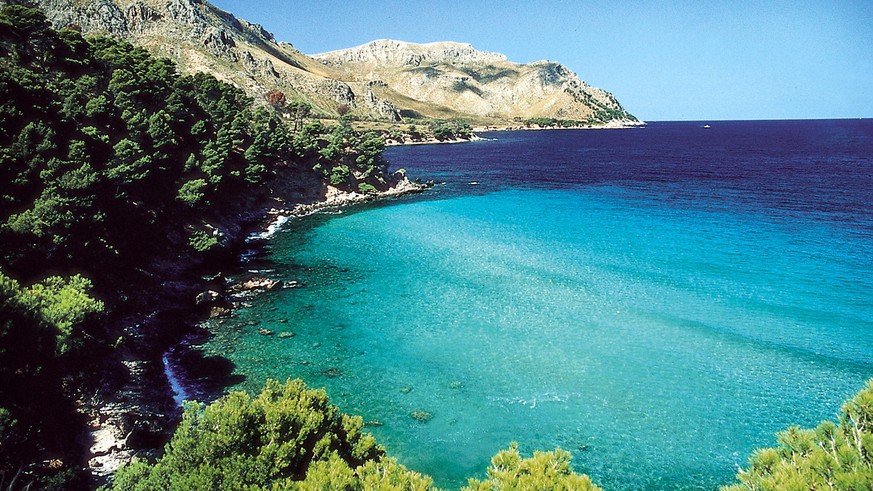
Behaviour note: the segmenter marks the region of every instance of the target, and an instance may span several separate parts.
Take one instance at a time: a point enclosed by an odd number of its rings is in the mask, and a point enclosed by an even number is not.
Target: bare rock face
[[[372,64],[391,67],[400,66],[420,66],[424,64],[436,64],[458,62],[483,63],[506,62],[506,56],[501,54],[475,50],[470,44],[451,42],[441,42],[422,44],[383,39],[378,40],[353,48],[320,54],[313,57],[335,65],[356,64]]]
[[[236,49],[236,43],[233,37],[227,30],[211,28],[208,32],[203,40],[203,45],[212,53],[219,57],[232,62],[237,62],[240,58],[239,54]]]
[[[587,121],[597,124],[636,122],[635,118],[625,111],[612,94],[589,86],[564,65],[549,61],[520,64],[511,62],[502,54],[478,50],[469,44],[450,42],[419,44],[393,40],[378,40],[353,48],[310,56],[304,55],[287,43],[280,43],[260,25],[244,21],[201,0],[35,0],[56,27],[79,26],[85,33],[102,33],[143,46],[159,56],[172,58],[185,73],[204,71],[244,89],[254,100],[264,103],[268,91],[281,90],[290,99],[311,103],[314,114],[337,115],[339,107],[346,106],[358,117],[398,122],[403,114],[423,117],[472,119],[489,123],[541,117]]]
[[[389,101],[376,96],[370,87],[368,87],[365,94],[364,99],[367,105],[373,110],[382,116],[394,122],[400,121],[401,119],[400,113],[397,107]]]
[[[451,42],[420,44],[389,40],[378,40],[354,48],[313,55],[324,64],[353,78],[354,74],[363,74],[407,98],[449,108],[461,113],[504,119],[546,117],[604,123],[615,120],[630,122],[637,120],[628,114],[611,94],[589,86],[563,64],[547,61],[519,64],[510,62],[503,54],[475,50],[471,45]]]

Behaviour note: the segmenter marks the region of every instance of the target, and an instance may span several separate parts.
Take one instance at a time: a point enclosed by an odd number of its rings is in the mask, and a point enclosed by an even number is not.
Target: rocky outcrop
[[[263,102],[267,92],[279,89],[290,99],[311,103],[315,114],[336,115],[339,106],[346,106],[358,117],[396,122],[407,117],[462,118],[484,125],[540,117],[608,123],[635,122],[610,93],[589,86],[564,65],[548,61],[523,64],[512,63],[502,54],[478,50],[469,44],[446,42],[420,44],[391,40],[379,40],[353,48],[310,56],[303,55],[290,44],[280,42],[260,25],[242,20],[201,0],[36,0],[56,27],[77,26],[87,33],[103,33],[130,41],[177,62],[184,72],[204,71],[242,88],[257,101]]]
[[[400,121],[401,119],[400,113],[397,107],[389,101],[376,96],[371,88],[367,87],[364,99],[368,107],[380,115],[394,122]]]
[[[501,54],[476,50],[469,44],[450,42],[441,42],[421,44],[393,40],[381,39],[357,47],[320,54],[313,57],[326,63],[341,66],[352,64],[371,64],[390,67],[403,66],[420,66],[424,64],[443,64],[456,62],[488,64],[506,62],[506,56]]]

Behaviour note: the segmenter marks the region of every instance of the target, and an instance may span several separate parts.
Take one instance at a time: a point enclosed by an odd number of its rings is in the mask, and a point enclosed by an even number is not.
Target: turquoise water
[[[383,424],[370,429],[390,453],[410,468],[432,475],[440,486],[457,488],[472,476],[482,476],[492,455],[516,440],[524,452],[562,447],[574,454],[574,467],[608,489],[714,489],[730,480],[754,448],[773,444],[775,432],[793,424],[808,426],[835,415],[843,400],[859,390],[873,373],[873,266],[873,240],[865,227],[822,219],[820,214],[786,213],[761,206],[735,206],[731,198],[701,199],[700,187],[688,186],[694,199],[673,196],[668,204],[656,187],[616,182],[531,186],[509,184],[468,186],[468,174],[421,196],[332,215],[292,221],[270,240],[268,256],[271,277],[300,280],[304,287],[265,293],[230,321],[213,326],[214,337],[203,350],[228,357],[245,380],[239,387],[256,391],[266,378],[300,377],[313,387],[323,387],[343,410]],[[294,337],[262,336],[257,328],[294,333]],[[419,409],[434,416],[422,423],[409,415]]]

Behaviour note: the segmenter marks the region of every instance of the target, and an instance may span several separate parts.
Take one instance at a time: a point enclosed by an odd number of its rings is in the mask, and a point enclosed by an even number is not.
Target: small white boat
[[[706,124],[702,127],[705,129],[710,129],[711,127],[710,125]]]

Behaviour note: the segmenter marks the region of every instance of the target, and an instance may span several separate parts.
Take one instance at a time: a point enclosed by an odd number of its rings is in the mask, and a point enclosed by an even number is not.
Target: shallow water
[[[383,424],[370,430],[405,465],[433,476],[439,485],[457,488],[470,476],[482,476],[491,456],[515,440],[524,452],[561,447],[574,453],[574,466],[608,489],[712,489],[729,481],[754,448],[772,444],[775,432],[791,424],[810,425],[835,415],[841,403],[873,375],[873,240],[871,123],[864,122],[715,123],[710,131],[688,123],[656,124],[643,130],[498,133],[496,142],[390,149],[389,159],[418,176],[447,181],[424,195],[339,214],[289,222],[270,240],[268,259],[272,277],[299,280],[305,287],[271,292],[256,298],[231,321],[216,326],[205,353],[227,356],[246,379],[239,387],[256,391],[266,378],[301,377],[313,387],[326,387],[333,402],[346,411]],[[262,336],[257,328],[294,333],[294,337]],[[417,409],[434,415],[427,423],[409,417]]]

